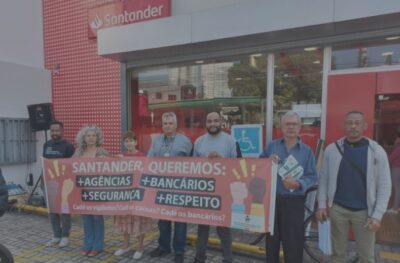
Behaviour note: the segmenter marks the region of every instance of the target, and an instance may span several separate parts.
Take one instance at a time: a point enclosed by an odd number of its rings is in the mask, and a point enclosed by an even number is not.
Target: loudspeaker
[[[52,104],[50,103],[42,103],[40,104],[28,105],[27,108],[28,108],[30,124],[32,130],[36,131],[47,130],[49,129],[50,124],[54,119]]]

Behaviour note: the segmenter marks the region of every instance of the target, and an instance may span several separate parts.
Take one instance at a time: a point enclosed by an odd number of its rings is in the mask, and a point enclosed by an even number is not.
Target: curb
[[[17,204],[12,207],[14,207],[21,211],[35,213],[42,215],[47,215],[48,213],[48,209],[46,208],[33,206],[31,205],[21,204]]]

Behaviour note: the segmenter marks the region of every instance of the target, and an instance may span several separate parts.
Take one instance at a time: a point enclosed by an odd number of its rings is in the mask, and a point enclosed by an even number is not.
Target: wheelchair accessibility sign
[[[231,129],[231,134],[236,140],[239,143],[243,158],[244,157],[258,157],[262,150],[262,125],[254,124],[250,124],[246,125],[233,125]]]

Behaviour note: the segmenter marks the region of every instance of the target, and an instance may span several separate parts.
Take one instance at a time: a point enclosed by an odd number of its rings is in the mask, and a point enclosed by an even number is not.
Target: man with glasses
[[[165,112],[162,116],[162,126],[163,134],[160,135],[154,138],[147,156],[150,157],[177,157],[190,156],[192,149],[192,142],[185,136],[176,132],[177,126],[177,118],[174,112]],[[171,253],[171,234],[172,222],[165,220],[158,220],[158,226],[160,234],[158,241],[159,246],[149,254],[152,257],[159,257]],[[184,252],[186,240],[187,224],[180,222],[175,222],[174,227],[173,248],[175,252],[175,263],[182,263],[184,259]]]
[[[301,128],[301,117],[293,111],[289,111],[281,117],[281,128],[283,137],[271,142],[261,154],[260,158],[271,158],[278,163],[277,193],[276,197],[275,212],[274,231],[273,235],[267,234],[266,245],[266,255],[268,263],[279,263],[280,245],[282,242],[285,262],[295,263],[296,262],[301,263],[303,259],[304,231],[304,212],[305,192],[317,182],[317,175],[315,165],[315,159],[310,147],[301,142],[299,135]]]
[[[384,149],[375,141],[363,136],[363,132],[368,128],[363,112],[352,111],[346,114],[344,125],[346,136],[331,144],[326,148],[320,174],[318,193],[318,206],[317,217],[320,221],[324,221],[329,217],[331,221],[331,234],[333,253],[333,262],[345,262],[347,246],[349,224],[351,223],[354,232],[357,245],[357,252],[361,262],[375,262],[374,252],[375,244],[375,232],[380,228],[381,220],[386,209],[391,193],[391,183],[389,163]]]

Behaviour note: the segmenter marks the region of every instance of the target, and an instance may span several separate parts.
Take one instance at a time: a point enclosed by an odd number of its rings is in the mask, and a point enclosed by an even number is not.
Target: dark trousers
[[[280,243],[282,242],[285,263],[301,263],[303,259],[304,231],[304,206],[305,198],[302,196],[277,196],[276,203],[275,212],[274,231],[273,236],[267,233],[266,244],[266,251],[267,263],[279,263],[279,259]]]
[[[62,214],[50,213],[49,216],[51,224],[53,231],[53,236],[56,238],[69,237],[71,226],[71,215],[69,214]]]
[[[198,229],[197,234],[198,238],[196,248],[196,252],[195,263],[202,263],[206,262],[206,251],[208,242],[210,225],[198,225]],[[216,226],[217,233],[221,242],[221,247],[223,255],[223,263],[229,263],[233,262],[232,249],[232,236],[230,228]]]
[[[185,250],[186,239],[187,229],[187,224],[180,222],[174,222],[174,226],[173,247],[175,254],[183,254]],[[172,223],[171,221],[163,220],[158,220],[158,226],[160,234],[158,241],[159,243],[159,248],[164,251],[169,252],[171,251],[171,241]]]

